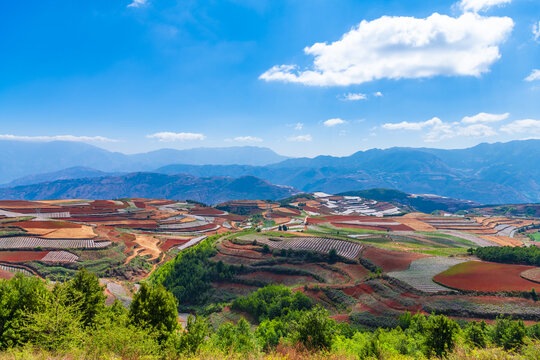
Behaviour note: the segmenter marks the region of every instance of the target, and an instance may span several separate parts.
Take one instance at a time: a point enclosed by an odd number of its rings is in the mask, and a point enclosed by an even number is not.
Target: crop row
[[[16,273],[17,272],[23,273],[24,274],[28,276],[32,276],[33,274],[29,271],[25,269],[6,265],[0,264],[0,270],[2,270]]]
[[[72,263],[76,262],[79,258],[78,256],[66,251],[50,251],[48,254],[43,257],[41,261],[46,262],[67,263]]]
[[[0,249],[29,249],[36,248],[57,249],[80,248],[103,248],[108,246],[112,243],[108,241],[97,242],[93,240],[51,240],[32,237],[13,237],[9,238],[4,238],[0,239]]]
[[[287,249],[313,251],[323,253],[329,253],[330,249],[335,249],[340,256],[350,259],[354,259],[358,258],[363,247],[361,244],[345,241],[333,239],[314,237],[302,237],[300,238],[292,238],[276,241],[266,239],[259,241],[275,249]]]
[[[443,291],[448,291],[449,289],[437,284],[432,280],[434,276],[444,271],[457,264],[464,262],[464,260],[441,257],[426,257],[412,262],[407,270],[387,273],[390,276],[396,278],[423,292],[433,293]]]

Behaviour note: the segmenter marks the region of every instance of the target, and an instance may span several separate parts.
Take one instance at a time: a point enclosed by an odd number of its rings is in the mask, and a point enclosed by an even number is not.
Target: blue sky
[[[540,137],[540,70],[540,30],[540,3],[536,0],[389,1],[329,0],[215,0],[195,1],[148,0],[38,1],[1,1],[0,7],[0,138],[27,141],[47,141],[57,139],[87,142],[110,150],[133,153],[162,148],[182,148],[248,145],[264,146],[288,156],[347,155],[359,150],[397,146],[459,148],[487,142]]]

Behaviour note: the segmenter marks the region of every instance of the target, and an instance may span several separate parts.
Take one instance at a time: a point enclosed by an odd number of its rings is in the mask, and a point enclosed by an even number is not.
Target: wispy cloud
[[[521,119],[523,120],[518,120],[506,125],[501,127],[501,131],[503,131],[511,134],[522,133],[527,133],[530,135],[536,134],[540,134],[540,120],[530,119]]]
[[[511,3],[512,0],[460,0],[459,7],[464,11],[469,11],[476,12],[485,11],[495,6],[502,6]]]
[[[376,92],[372,95],[376,97],[381,97],[383,96],[382,92],[378,91],[379,92]]]
[[[382,79],[425,78],[439,75],[448,76],[478,76],[489,71],[492,64],[500,58],[499,45],[505,42],[515,25],[510,17],[485,17],[472,12],[467,12],[458,17],[452,17],[435,13],[426,18],[385,16],[371,21],[364,21],[342,36],[340,40],[330,43],[324,42],[316,43],[304,49],[306,54],[314,57],[312,67],[303,70],[296,65],[276,65],[258,77],[266,81],[278,81],[296,83],[313,86],[347,86]],[[466,8],[485,8],[487,3],[500,2],[504,0],[482,0],[481,4],[463,3]]]
[[[346,101],[354,101],[365,100],[367,99],[367,95],[362,93],[347,93],[341,96],[341,100]]]
[[[462,123],[470,124],[479,123],[487,123],[498,122],[504,120],[506,120],[510,115],[510,113],[498,114],[491,114],[482,112],[478,114],[473,116],[467,116],[462,119]]]
[[[42,142],[59,141],[85,142],[118,142],[118,140],[100,136],[82,136],[66,135],[44,136],[22,136],[7,134],[0,134],[0,140],[30,141]]]
[[[304,124],[302,123],[297,123],[294,128],[295,130],[300,131],[303,129]]]
[[[329,119],[323,122],[323,125],[327,127],[333,127],[338,125],[342,125],[347,123],[348,122],[339,118],[332,118],[334,119]]]
[[[128,3],[127,7],[133,7],[137,8],[143,6],[147,4],[147,0],[133,0],[129,5]]]
[[[540,80],[540,70],[538,69],[534,69],[529,76],[525,78],[525,81],[531,82],[533,81]]]
[[[382,128],[389,130],[404,130],[419,131],[424,129],[428,129],[424,136],[425,142],[437,142],[446,139],[453,138],[459,136],[474,137],[478,138],[492,136],[497,134],[493,128],[487,125],[480,123],[455,122],[451,123],[444,122],[439,117],[435,117],[429,120],[421,122],[408,122],[404,121],[400,123],[389,123],[382,125]]]
[[[306,135],[300,135],[287,138],[288,141],[295,142],[308,142],[312,141],[312,136],[308,134]]]
[[[261,138],[252,136],[241,136],[231,139],[227,139],[228,141],[245,142],[261,142],[263,141]]]
[[[180,132],[182,133],[166,132],[158,132],[158,133],[147,135],[147,138],[156,139],[161,142],[187,141],[196,140],[203,140],[207,137],[205,135],[198,133]]]
[[[538,23],[534,24],[532,29],[533,35],[534,40],[536,41],[540,41],[540,20]]]

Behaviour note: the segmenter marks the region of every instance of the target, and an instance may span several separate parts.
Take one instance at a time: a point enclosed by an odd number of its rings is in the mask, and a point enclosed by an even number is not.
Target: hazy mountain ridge
[[[248,146],[244,146],[224,148],[199,148],[183,150],[163,149],[146,153],[129,155],[116,152],[111,152],[89,144],[63,141],[43,142],[8,141],[3,139],[0,143],[0,151],[3,155],[0,159],[0,183],[7,183],[23,177],[59,171],[74,167],[83,167],[90,168],[105,172],[121,172],[150,171],[156,168],[173,163],[194,164],[223,164],[230,165],[234,164],[265,165],[279,162],[288,158],[278,154],[267,148]]]
[[[253,176],[275,184],[286,185],[306,192],[323,191],[329,193],[335,193],[374,188],[386,188],[397,189],[409,193],[429,193],[461,199],[467,199],[483,203],[515,203],[540,202],[540,167],[536,164],[540,158],[540,139],[490,144],[482,144],[467,149],[447,150],[424,148],[405,148],[375,149],[360,151],[345,157],[320,156],[313,158],[295,158],[264,166],[223,164],[219,165],[171,164],[160,166],[158,161],[154,162],[155,167],[147,170],[145,165],[132,171],[150,171],[169,175],[180,174],[189,174],[196,177],[228,177]],[[169,149],[146,154],[132,155],[137,161],[127,163],[136,167],[135,163],[145,164],[155,157],[171,158]],[[256,159],[259,153],[267,153],[264,149],[247,147],[230,150],[251,157],[250,163],[262,162]],[[68,176],[61,171],[57,174],[45,174],[33,177],[37,180],[53,181]],[[128,156],[121,154],[104,152],[109,162],[98,168],[115,166],[116,156]],[[215,161],[224,161],[227,151],[220,149],[204,149],[205,156],[211,156],[212,152],[222,155]],[[78,177],[75,170],[69,173],[71,179],[86,177],[83,170]],[[15,181],[16,184],[28,184],[29,178]]]
[[[252,176],[245,176],[237,178],[223,177],[215,177],[201,178],[189,175],[171,175],[151,173],[132,173],[126,175],[64,180],[0,189],[0,199],[22,199],[26,200],[83,198],[88,199],[102,199],[131,197],[154,198],[163,198],[177,200],[194,200],[209,204],[215,204],[236,199],[279,199],[287,197],[296,193],[291,187],[277,186]]]

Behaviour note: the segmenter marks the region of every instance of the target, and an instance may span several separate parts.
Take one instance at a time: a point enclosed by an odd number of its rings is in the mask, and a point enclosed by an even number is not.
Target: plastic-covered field
[[[103,248],[111,245],[111,241],[103,241],[99,242],[92,240],[52,240],[33,237],[10,237],[8,238],[0,238],[0,249],[33,249],[37,248],[52,249],[86,248]]]
[[[438,284],[433,281],[433,277],[438,274],[445,271],[455,265],[465,262],[465,260],[445,257],[426,257],[412,262],[407,270],[387,273],[388,275],[402,281],[423,292],[434,293],[442,291],[448,291],[449,289]]]

